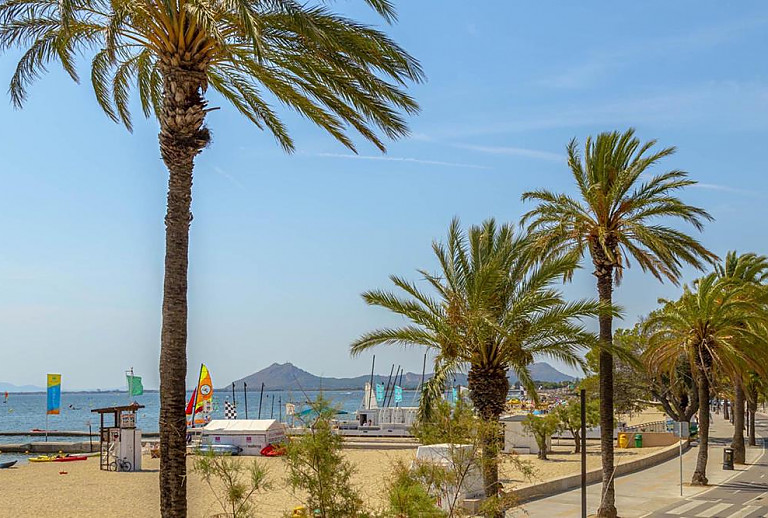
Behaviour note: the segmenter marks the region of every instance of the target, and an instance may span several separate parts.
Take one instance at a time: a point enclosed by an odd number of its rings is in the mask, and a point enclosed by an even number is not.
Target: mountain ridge
[[[42,387],[31,385],[16,385],[11,383],[5,382],[0,382],[0,392],[18,393],[37,392],[44,392],[46,389]]]
[[[370,381],[370,374],[344,378],[326,377],[317,376],[294,365],[290,361],[282,364],[274,363],[263,369],[247,376],[235,380],[225,387],[230,388],[233,383],[241,388],[244,382],[250,390],[258,390],[263,382],[267,390],[348,390],[361,389],[365,382]],[[568,381],[575,381],[574,377],[564,374],[545,362],[536,362],[530,366],[532,376],[535,381],[559,382]],[[408,389],[416,389],[421,381],[421,374],[408,372],[402,375],[402,387]],[[455,384],[467,385],[467,374],[457,374],[455,378]],[[374,374],[374,383],[387,383],[389,375]],[[519,380],[511,370],[508,375],[511,385]],[[430,379],[433,374],[427,373],[424,379]]]

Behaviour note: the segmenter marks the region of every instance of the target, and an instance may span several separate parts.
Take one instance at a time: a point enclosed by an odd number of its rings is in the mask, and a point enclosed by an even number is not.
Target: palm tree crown
[[[635,259],[643,270],[651,272],[659,280],[667,279],[677,284],[682,265],[687,263],[701,269],[705,260],[711,260],[716,257],[689,235],[662,224],[652,223],[651,220],[665,217],[681,219],[691,224],[698,230],[702,230],[702,220],[713,219],[705,210],[683,203],[673,192],[696,183],[684,171],[674,170],[654,176],[641,183],[641,176],[663,158],[675,153],[674,147],[653,151],[655,140],[642,144],[631,129],[623,133],[613,132],[600,134],[596,139],[587,138],[584,160],[579,153],[575,139],[567,146],[568,163],[579,190],[581,202],[565,194],[557,194],[547,190],[530,191],[523,194],[523,200],[535,200],[540,204],[522,217],[536,233],[539,248],[548,251],[568,250],[581,257],[589,250],[598,274],[609,268],[619,283],[625,266],[630,267],[630,258]]]
[[[678,301],[661,300],[665,305],[662,311],[652,313],[645,325],[653,331],[647,353],[657,365],[672,367],[680,352],[684,352],[693,366],[699,365],[706,367],[710,382],[716,381],[711,374],[713,369],[727,373],[739,372],[745,366],[761,372],[765,370],[766,338],[758,331],[765,319],[764,308],[742,287],[735,286],[726,279],[719,278],[717,274],[712,273],[696,281],[694,291],[686,286],[683,294]]]
[[[78,54],[92,54],[91,79],[97,100],[109,117],[131,127],[129,100],[131,85],[135,83],[145,116],[155,113],[162,119],[164,96],[178,93],[164,91],[163,77],[179,70],[204,89],[212,87],[258,127],[270,130],[284,149],[292,151],[295,145],[269,101],[273,100],[293,108],[323,128],[349,148],[355,149],[344,127],[348,125],[383,150],[383,141],[375,134],[376,127],[392,139],[407,133],[407,127],[397,110],[415,113],[419,106],[401,88],[408,81],[420,81],[424,76],[418,63],[382,32],[332,13],[322,6],[312,7],[290,0],[9,0],[0,4],[0,51],[17,46],[26,48],[13,76],[10,91],[14,105],[21,106],[27,95],[27,87],[53,61],[59,61],[74,81],[80,81],[75,67]],[[389,21],[395,18],[394,9],[389,0],[365,0]]]
[[[588,301],[566,302],[552,285],[574,266],[572,259],[565,257],[547,259],[537,264],[532,261],[527,235],[516,235],[511,225],[498,226],[492,219],[479,226],[472,226],[465,235],[455,219],[450,227],[446,244],[434,243],[433,249],[440,266],[440,274],[418,270],[434,293],[429,295],[413,283],[394,275],[390,279],[407,297],[379,290],[363,293],[367,304],[386,308],[406,318],[411,324],[401,327],[376,330],[365,334],[352,344],[352,354],[358,354],[371,347],[383,344],[424,346],[436,352],[436,376],[432,382],[438,393],[448,374],[464,367],[505,373],[511,367],[533,394],[535,390],[528,368],[536,356],[547,355],[571,365],[579,364],[578,350],[596,341],[575,319],[596,314],[599,304]],[[491,403],[490,414],[502,412],[495,402],[475,404],[482,416],[485,404]],[[500,401],[503,407],[506,388]]]

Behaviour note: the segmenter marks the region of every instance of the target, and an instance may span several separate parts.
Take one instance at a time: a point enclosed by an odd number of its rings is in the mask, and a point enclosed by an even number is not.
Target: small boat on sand
[[[260,450],[260,454],[263,456],[272,457],[285,455],[286,451],[284,447],[279,447],[281,446],[276,447],[271,444],[269,444]]]
[[[66,462],[79,461],[83,461],[87,460],[88,457],[84,455],[67,455],[65,456],[60,456],[54,459],[53,458],[53,462]]]
[[[36,463],[41,462],[52,462],[58,456],[50,455],[39,455],[41,456],[31,457],[27,460],[30,462]]]
[[[196,446],[191,445],[187,447],[188,453],[212,453],[215,455],[238,455],[243,451],[241,447],[234,445],[222,445],[204,444],[194,445]]]
[[[15,465],[17,462],[15,459],[14,461],[2,462],[0,464],[0,469],[4,469],[9,468]]]
[[[36,457],[32,457],[27,460],[34,463],[43,462],[63,462],[82,461],[87,460],[87,456],[83,455],[41,455]]]

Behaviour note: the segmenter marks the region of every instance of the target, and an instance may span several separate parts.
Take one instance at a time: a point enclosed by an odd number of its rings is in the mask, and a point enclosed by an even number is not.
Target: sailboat
[[[213,410],[213,387],[210,373],[205,365],[201,363],[200,373],[198,383],[191,396],[186,408],[187,422],[188,426],[193,428],[196,426],[203,426],[211,420],[211,413]]]

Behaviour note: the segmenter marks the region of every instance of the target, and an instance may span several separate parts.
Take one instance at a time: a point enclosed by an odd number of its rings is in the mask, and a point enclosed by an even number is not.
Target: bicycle
[[[132,465],[129,461],[122,459],[115,459],[115,461],[111,462],[109,466],[109,471],[132,471]]]

